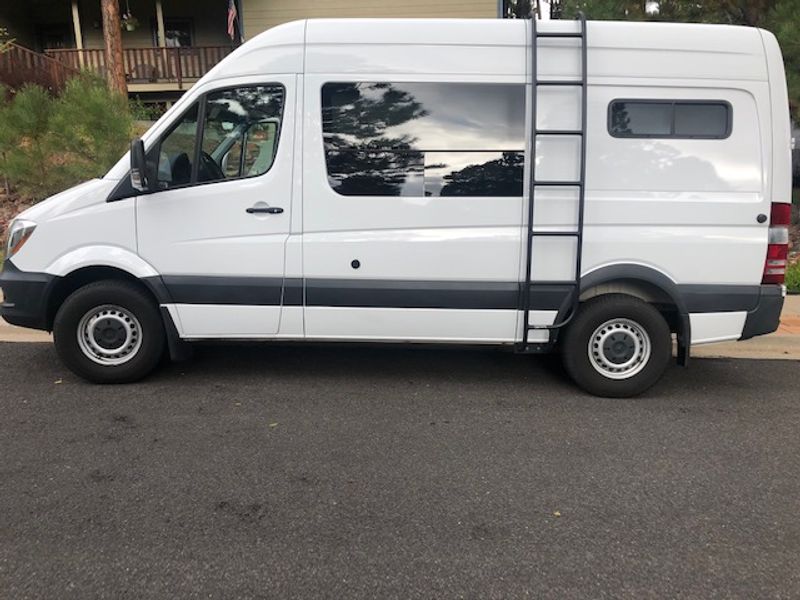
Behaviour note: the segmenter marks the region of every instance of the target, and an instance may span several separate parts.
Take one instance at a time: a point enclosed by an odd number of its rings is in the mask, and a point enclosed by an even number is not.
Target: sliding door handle
[[[246,212],[249,214],[264,214],[262,213],[271,214],[280,214],[284,212],[283,207],[257,206],[246,208]]]

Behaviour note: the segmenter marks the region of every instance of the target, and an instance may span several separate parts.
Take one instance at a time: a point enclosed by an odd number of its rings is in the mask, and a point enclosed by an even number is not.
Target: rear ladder
[[[538,32],[535,18],[531,18],[532,110],[532,121],[529,141],[530,157],[525,281],[522,293],[521,308],[525,317],[521,343],[518,349],[522,352],[539,352],[549,349],[555,340],[556,331],[568,324],[577,312],[580,296],[580,281],[583,238],[586,177],[587,95],[587,23],[583,13],[579,13],[580,32]],[[538,285],[568,287],[569,291],[556,317],[557,322],[550,325],[530,324],[533,253],[533,242],[536,237],[566,237],[575,239],[576,260],[572,279],[551,281],[534,281]],[[541,136],[572,136],[580,139],[579,179],[562,181],[549,180],[539,181],[536,174],[536,140]],[[580,130],[537,129],[537,98],[539,88],[544,86],[581,87],[580,112]],[[536,189],[556,187],[578,189],[577,226],[576,230],[557,230],[537,231],[534,222],[534,209]],[[540,79],[538,73],[538,39],[580,39],[580,79],[571,80]],[[547,329],[550,333],[547,342],[529,343],[529,332]]]

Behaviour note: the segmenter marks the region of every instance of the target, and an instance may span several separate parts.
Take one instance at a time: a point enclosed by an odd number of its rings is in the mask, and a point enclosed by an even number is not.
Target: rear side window
[[[519,84],[332,82],[322,87],[322,126],[328,180],[332,188],[340,194],[351,196],[521,196],[523,189],[525,98],[524,86]]]
[[[613,137],[624,138],[670,138],[693,139],[725,139],[731,134],[732,113],[730,104],[723,101],[618,100],[614,100],[609,104],[608,121],[608,130]]]

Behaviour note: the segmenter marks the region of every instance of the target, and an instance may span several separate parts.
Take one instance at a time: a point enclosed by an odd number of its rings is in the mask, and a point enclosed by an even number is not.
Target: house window
[[[688,101],[650,100],[614,100],[609,104],[608,121],[608,130],[613,137],[624,138],[668,138],[691,139],[725,139],[731,134],[732,111],[729,103],[722,101]]]
[[[521,196],[523,191],[525,88],[518,84],[345,82],[325,83],[322,89],[322,128],[329,185],[340,195],[354,196]]]
[[[193,28],[191,19],[176,19],[164,18],[165,40],[166,47],[188,47],[193,45]],[[153,22],[153,46],[159,46],[157,23]]]

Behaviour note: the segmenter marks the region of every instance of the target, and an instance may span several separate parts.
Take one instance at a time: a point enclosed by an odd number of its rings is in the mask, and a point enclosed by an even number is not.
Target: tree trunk
[[[751,0],[745,4],[744,15],[746,24],[752,26],[758,26],[762,20],[764,18],[775,3],[773,0]]]
[[[118,0],[101,0],[101,9],[103,17],[103,30],[105,46],[105,55],[106,73],[109,89],[123,95],[127,95],[127,87],[123,59],[121,29],[121,24]]]

